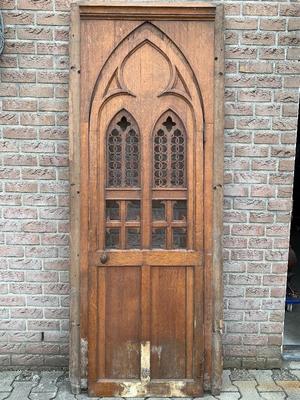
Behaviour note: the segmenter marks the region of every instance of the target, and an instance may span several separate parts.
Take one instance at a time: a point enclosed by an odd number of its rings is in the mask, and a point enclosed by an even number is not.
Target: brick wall
[[[1,181],[0,262],[0,366],[58,366],[67,364],[68,318],[68,156],[67,128],[68,50],[69,0],[0,0],[6,26],[6,44],[4,54],[0,57],[1,75],[0,90],[2,98],[0,113],[2,127],[0,142],[1,156],[0,177]],[[295,2],[231,1],[224,0],[225,9],[226,63],[226,96],[224,241],[225,321],[224,349],[226,364],[234,366],[274,366],[278,364],[282,339],[285,287],[298,103],[298,88],[300,84],[300,32],[300,5]]]

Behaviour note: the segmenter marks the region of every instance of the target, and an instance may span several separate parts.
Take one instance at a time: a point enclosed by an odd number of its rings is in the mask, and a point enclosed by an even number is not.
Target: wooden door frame
[[[213,200],[212,227],[212,233],[210,237],[212,241],[212,262],[206,276],[212,297],[208,305],[211,310],[211,376],[204,384],[204,389],[216,394],[220,393],[222,378],[222,344],[223,308],[222,253],[223,221],[223,159],[224,145],[223,141],[224,123],[224,45],[223,22],[223,5],[214,3],[158,3],[152,4],[138,3],[107,3],[88,0],[71,5],[70,58],[69,102],[69,155],[70,177],[70,324],[70,335],[69,370],[72,392],[77,395],[87,384],[86,376],[87,372],[87,342],[86,338],[87,320],[86,315],[81,315],[81,307],[80,296],[86,294],[87,279],[85,267],[87,260],[87,230],[86,222],[88,214],[87,205],[87,192],[82,185],[81,174],[86,174],[84,160],[81,160],[81,145],[80,134],[82,129],[80,119],[80,20],[87,13],[97,12],[97,6],[105,7],[110,16],[115,15],[115,9],[126,8],[124,18],[132,12],[137,13],[139,18],[145,17],[150,10],[155,14],[158,6],[160,11],[164,11],[164,18],[170,19],[180,11],[180,18],[192,19],[204,19],[206,14],[214,17],[215,34],[214,107],[213,163],[213,178],[210,186],[211,196]]]

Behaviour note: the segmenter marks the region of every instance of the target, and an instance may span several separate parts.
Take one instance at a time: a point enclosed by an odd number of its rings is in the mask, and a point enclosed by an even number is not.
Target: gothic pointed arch
[[[140,184],[140,135],[138,126],[133,116],[126,110],[123,109],[114,116],[109,125],[106,134],[106,187],[111,188],[138,187]]]
[[[161,115],[154,127],[153,136],[153,187],[158,187],[179,188],[186,187],[186,148],[187,144],[186,131],[183,123],[179,116],[173,111],[169,109]]]
[[[127,35],[115,48],[110,55],[98,75],[92,94],[89,119],[92,129],[98,125],[98,120],[104,106],[119,96],[130,98],[137,98],[141,92],[139,85],[151,80],[151,76],[144,76],[142,82],[139,82],[138,77],[134,73],[135,58],[143,58],[143,52],[146,47],[152,58],[149,62],[156,68],[164,68],[166,73],[160,75],[156,73],[156,79],[152,81],[151,91],[158,97],[175,96],[179,98],[189,106],[193,113],[197,115],[197,119],[201,125],[200,130],[203,130],[204,122],[204,109],[200,86],[196,78],[191,65],[177,45],[160,29],[150,22],[144,22]],[[152,71],[147,66],[147,61],[145,58],[145,71]],[[165,80],[159,81],[160,76]],[[168,79],[164,78],[168,75]]]

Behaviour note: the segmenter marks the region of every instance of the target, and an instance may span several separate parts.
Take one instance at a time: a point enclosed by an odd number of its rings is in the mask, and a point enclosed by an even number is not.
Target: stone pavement
[[[257,400],[261,399],[266,400],[300,400],[300,362],[289,362],[283,369],[265,370],[225,370],[223,377],[223,385],[221,395],[215,397],[208,394],[202,398],[206,400]],[[8,371],[0,371],[0,400],[77,400],[85,400],[90,399],[85,392],[75,396],[71,394],[67,372],[61,371]]]

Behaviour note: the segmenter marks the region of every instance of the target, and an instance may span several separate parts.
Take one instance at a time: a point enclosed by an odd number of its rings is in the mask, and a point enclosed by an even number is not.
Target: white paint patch
[[[159,364],[161,360],[162,346],[154,346],[156,345],[152,346],[151,351],[151,352],[155,354],[156,353],[158,357],[159,362]]]
[[[150,381],[150,341],[146,341],[141,343],[141,381],[144,383],[146,383]]]

